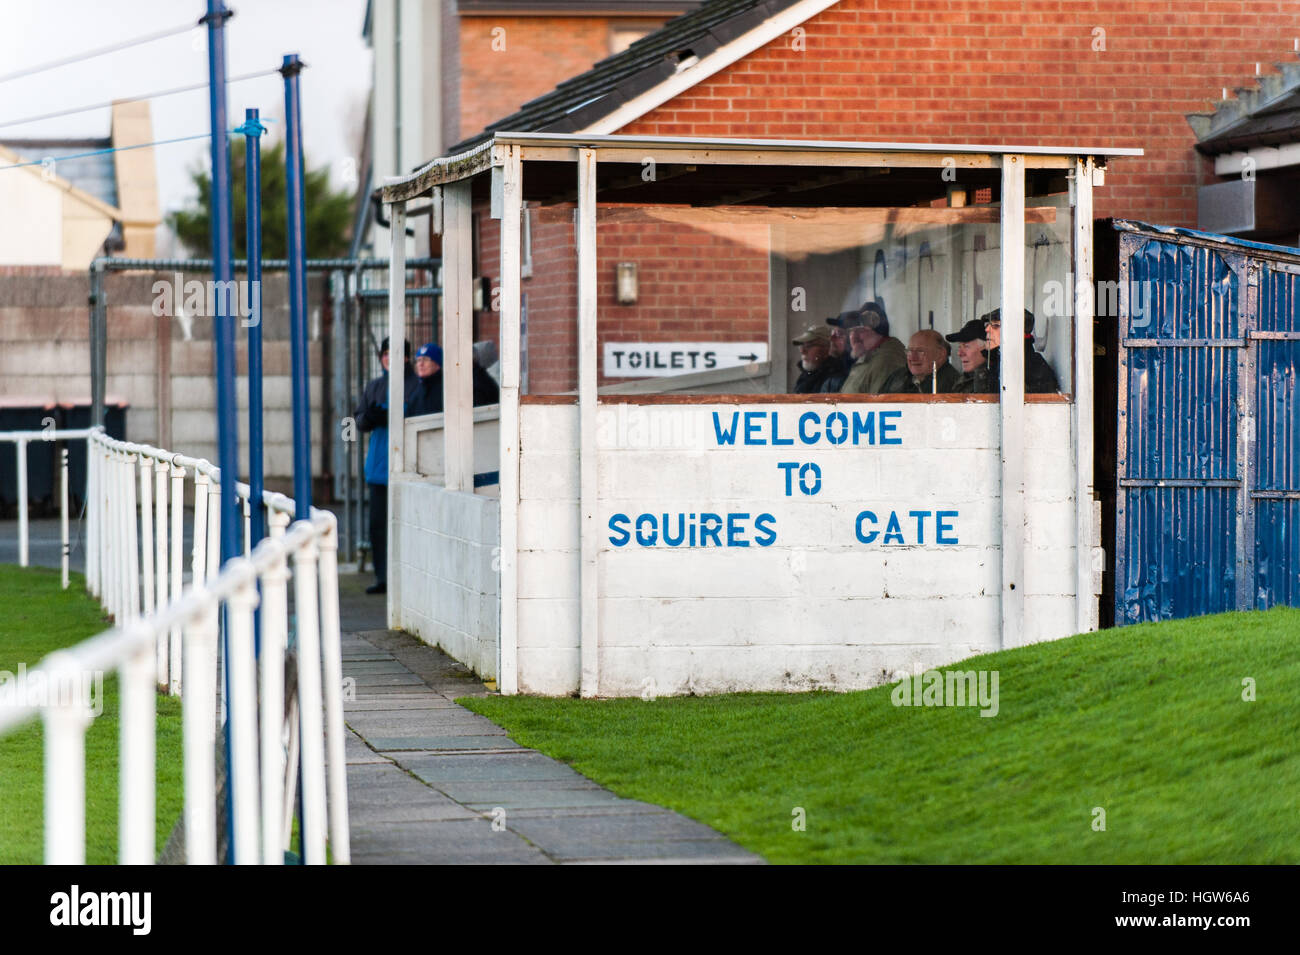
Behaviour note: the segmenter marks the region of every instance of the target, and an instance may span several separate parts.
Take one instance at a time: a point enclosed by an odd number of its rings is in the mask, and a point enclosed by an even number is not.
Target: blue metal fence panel
[[[1300,274],[1277,265],[1261,271],[1257,336],[1280,336],[1256,339],[1256,466],[1251,497],[1255,512],[1255,605],[1261,609],[1277,604],[1300,606],[1300,509],[1300,392],[1297,385],[1300,362]]]
[[[1119,221],[1121,294],[1116,525],[1116,621],[1120,624],[1282,604],[1300,605],[1300,254],[1289,249]]]

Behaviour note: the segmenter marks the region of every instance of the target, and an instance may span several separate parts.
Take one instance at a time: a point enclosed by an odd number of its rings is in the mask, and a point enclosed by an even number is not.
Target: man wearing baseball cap
[[[793,394],[807,394],[820,393],[829,376],[837,370],[837,363],[830,359],[831,332],[826,324],[814,324],[807,327],[802,334],[793,339],[793,344],[799,346],[800,357],[799,366],[801,372],[794,386]]]
[[[826,319],[826,323],[830,328],[830,354],[829,361],[838,366],[826,379],[821,389],[822,393],[839,393],[854,363],[849,346],[849,334],[851,329],[864,323],[860,310],[855,309],[842,312],[837,316]]]
[[[906,350],[901,341],[889,335],[888,319],[882,306],[875,302],[867,302],[860,310],[862,324],[850,329],[849,340],[854,363],[841,389],[841,393],[881,394],[886,392],[894,375],[907,368]]]
[[[991,390],[997,390],[988,388],[987,342],[984,337],[986,333],[984,321],[973,319],[964,324],[960,331],[944,336],[948,342],[956,343],[958,347],[958,359],[962,373],[960,378],[954,388],[955,392],[974,393],[986,393]]]
[[[1026,309],[1023,336],[1025,394],[1059,392],[1059,385],[1056,375],[1041,353],[1033,347],[1034,338],[1033,331],[1035,320],[1033,314]],[[985,338],[988,343],[987,354],[987,373],[985,391],[995,393],[999,392],[1001,322],[999,308],[980,317],[985,327]]]

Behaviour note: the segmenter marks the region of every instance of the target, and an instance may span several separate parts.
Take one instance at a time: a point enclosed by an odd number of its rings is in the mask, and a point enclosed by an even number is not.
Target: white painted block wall
[[[402,603],[399,626],[469,666],[483,678],[497,678],[497,652],[499,628],[499,578],[500,506],[496,498],[448,490],[426,480],[414,479],[397,482],[393,521],[398,527],[399,552],[395,566],[389,569],[390,576],[400,575]]]
[[[651,680],[657,694],[870,687],[899,671],[940,665],[998,648],[1000,545],[998,407],[994,404],[601,405],[598,412],[600,694],[639,695]],[[577,408],[563,405],[524,405],[521,409],[519,541],[519,683],[521,692],[558,696],[577,692],[579,679]],[[1025,643],[1070,635],[1075,601],[1070,405],[1061,403],[1027,405]],[[784,438],[808,410],[824,417],[834,412],[897,411],[897,445],[718,446],[712,415],[729,424],[733,413],[778,413]],[[766,547],[616,546],[609,540],[611,514],[771,513],[778,540]],[[869,508],[883,521],[890,510],[956,510],[957,545],[936,545],[931,521],[925,542],[863,544],[855,537],[855,518]],[[781,461],[814,461],[823,469],[821,491],[785,497]]]

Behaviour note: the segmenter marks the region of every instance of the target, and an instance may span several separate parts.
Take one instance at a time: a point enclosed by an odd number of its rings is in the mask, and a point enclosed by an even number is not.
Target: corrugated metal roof
[[[475,16],[505,13],[513,15],[550,15],[563,14],[587,16],[614,15],[619,16],[649,16],[681,13],[698,5],[699,0],[566,0],[485,0],[458,0],[457,9],[462,16]]]

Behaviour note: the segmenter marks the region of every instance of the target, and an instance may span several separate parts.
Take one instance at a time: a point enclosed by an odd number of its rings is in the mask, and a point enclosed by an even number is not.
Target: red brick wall
[[[611,24],[619,21],[606,17],[489,16],[460,18],[458,91],[459,95],[458,135],[448,141],[448,145],[482,131],[486,126],[517,111],[526,102],[548,92],[567,79],[584,72],[610,54]],[[504,50],[493,48],[493,29],[504,29]],[[636,22],[661,23],[667,18],[638,17]]]
[[[1174,226],[1196,226],[1196,187],[1209,179],[1209,167],[1193,150],[1194,137],[1184,114],[1207,111],[1223,90],[1253,83],[1256,62],[1272,72],[1272,62],[1292,58],[1293,38],[1300,35],[1300,3],[1277,0],[1094,0],[844,0],[803,24],[805,49],[796,52],[791,35],[784,36],[620,130],[626,134],[767,138],[1142,147],[1144,158],[1115,161],[1096,200],[1097,216],[1120,215]],[[1093,51],[1095,27],[1105,30],[1105,51]]]
[[[598,349],[602,356],[605,339],[622,342],[768,341],[768,226],[727,226],[723,235],[668,222],[599,222],[598,227]],[[545,217],[532,209],[533,274],[520,282],[528,307],[529,394],[556,394],[577,390],[577,273],[571,204],[549,208]],[[500,285],[499,223],[480,210],[478,274],[490,276],[494,288]],[[638,302],[634,305],[616,304],[616,264],[625,260],[638,264]],[[498,337],[499,313],[478,313],[475,340]],[[629,379],[607,379],[601,375],[598,384]]]

